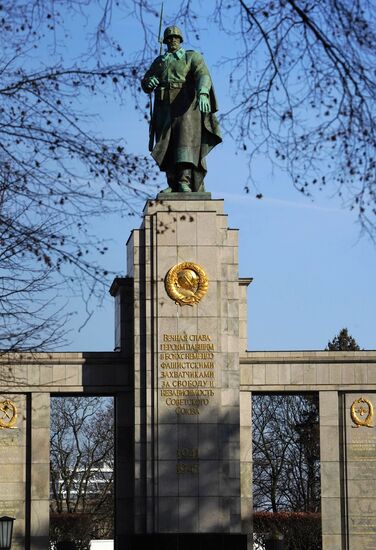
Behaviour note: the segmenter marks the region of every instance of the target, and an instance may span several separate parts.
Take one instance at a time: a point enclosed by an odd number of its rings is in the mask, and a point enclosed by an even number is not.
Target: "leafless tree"
[[[111,398],[77,396],[77,397],[52,398],[51,417],[50,453],[51,495],[50,505],[52,516],[52,523],[57,526],[57,532],[69,517],[81,521],[80,518],[89,518],[86,536],[94,538],[95,532],[100,527],[104,535],[111,538],[113,526],[114,494],[114,436],[113,403]],[[68,534],[63,532],[60,536],[64,537]]]
[[[321,548],[320,491],[319,430],[317,394],[299,395],[267,395],[261,394],[252,396],[253,486],[255,536],[260,545],[264,541],[266,532],[276,530],[284,534],[287,546],[296,550],[315,549]]]
[[[356,210],[362,228],[375,240],[376,234],[376,170],[375,151],[376,137],[374,116],[376,93],[375,53],[376,49],[375,17],[376,4],[370,0],[222,0],[217,0],[205,8],[205,18],[201,19],[203,4],[190,0],[183,0],[178,3],[176,14],[168,13],[168,22],[179,21],[194,40],[198,39],[204,26],[209,24],[233,40],[233,49],[221,63],[222,72],[227,69],[232,98],[232,107],[222,115],[222,125],[230,136],[234,136],[241,149],[249,153],[250,167],[250,183],[256,187],[257,196],[261,197],[262,183],[255,176],[256,161],[268,156],[272,163],[288,173],[294,186],[305,195],[312,195],[315,189],[326,189],[343,200],[344,205]],[[153,8],[154,2],[136,0],[145,30],[145,36],[152,35],[153,28],[146,25],[145,14]]]
[[[159,4],[151,0],[130,0],[126,2],[77,0],[13,0],[0,5],[0,260],[0,303],[1,325],[0,349],[48,348],[60,341],[67,323],[56,300],[61,293],[59,285],[70,283],[77,293],[88,297],[104,289],[106,272],[92,257],[105,253],[105,245],[88,231],[87,220],[119,210],[132,213],[137,199],[148,196],[148,184],[154,177],[148,158],[132,154],[123,143],[102,139],[94,130],[90,100],[97,94],[116,94],[120,101],[133,97],[137,108],[144,107],[139,90],[139,77],[157,51],[156,35]],[[204,26],[210,25],[228,37],[233,46],[226,59],[220,59],[222,71],[227,71],[233,104],[222,116],[222,127],[250,157],[250,177],[245,189],[255,188],[256,196],[262,197],[262,184],[255,176],[257,161],[268,156],[272,163],[289,174],[294,186],[308,196],[316,189],[329,189],[349,207],[356,210],[362,229],[375,239],[376,192],[375,129],[375,4],[369,0],[254,0],[218,0],[206,5],[203,19],[203,3],[193,0],[179,0],[175,13],[166,14],[164,23],[180,23],[191,40],[196,43]],[[134,17],[143,35],[143,51],[125,54],[124,43],[113,38],[112,21],[118,17],[119,9],[122,16]],[[83,50],[70,52],[69,20],[80,19],[88,37]],[[98,6],[96,20],[93,24],[93,6]]]
[[[255,510],[278,512],[284,511],[299,512],[320,512],[320,473],[319,450],[318,409],[316,396],[288,395],[254,395],[253,400],[253,416],[254,506]]]
[[[129,153],[120,140],[106,140],[95,131],[95,114],[90,108],[91,99],[98,94],[110,95],[122,101],[126,89],[138,83],[138,66],[130,60],[125,61],[123,49],[110,36],[108,22],[112,2],[98,3],[97,21],[86,41],[70,43],[69,22],[73,17],[82,21],[82,35],[90,32],[88,17],[97,3],[84,0],[14,0],[0,4],[0,12],[0,304],[1,327],[0,349],[44,349],[60,343],[66,327],[66,316],[71,312],[62,313],[60,296],[62,285],[70,285],[75,293],[86,297],[101,294],[108,284],[106,271],[95,258],[105,253],[106,247],[97,235],[90,235],[87,221],[116,212],[132,215],[149,193],[154,174],[147,158]]]

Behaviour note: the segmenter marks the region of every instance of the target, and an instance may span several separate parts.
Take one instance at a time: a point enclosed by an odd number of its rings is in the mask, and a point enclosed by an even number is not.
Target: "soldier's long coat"
[[[201,55],[197,52],[181,50],[179,57],[175,54],[167,54],[157,57],[145,75],[141,82],[143,89],[147,92],[146,83],[151,76],[156,76],[160,83],[156,89],[152,125],[156,143],[152,149],[152,155],[162,171],[169,171],[173,165],[179,162],[185,162],[193,164],[199,170],[206,174],[206,166],[205,157],[214,147],[222,141],[218,122],[214,113],[218,110],[216,100],[209,72]],[[211,109],[211,113],[201,113],[197,104],[198,94],[202,86],[209,91]]]

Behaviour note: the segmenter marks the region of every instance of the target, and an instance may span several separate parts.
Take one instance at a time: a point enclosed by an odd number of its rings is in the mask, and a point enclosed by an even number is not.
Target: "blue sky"
[[[247,158],[242,154],[238,154],[230,136],[224,135],[224,143],[216,148],[208,158],[209,170],[205,185],[215,198],[223,198],[231,227],[239,228],[239,276],[255,278],[248,292],[249,316],[249,350],[323,349],[327,342],[345,325],[363,349],[375,349],[376,294],[374,290],[376,267],[376,247],[365,237],[360,237],[360,229],[353,214],[342,207],[332,189],[316,195],[314,202],[301,196],[292,186],[287,175],[273,170],[265,159],[260,159],[255,174],[263,199],[257,200],[243,191],[248,177]],[[145,153],[147,146],[147,126],[141,115],[135,112],[131,103],[123,105],[93,98],[86,106],[88,111],[95,110],[98,114],[96,128],[107,137],[124,138],[132,152]],[[71,343],[64,349],[82,351],[113,350],[113,308],[112,299],[109,294],[101,306],[95,305],[91,319],[79,330],[87,315],[79,300],[71,298],[69,303],[77,312],[72,321]],[[221,109],[231,105],[226,69],[219,60],[237,47],[231,40],[211,31],[209,24],[199,43],[186,43],[187,47],[201,50],[211,71]],[[132,228],[139,226],[140,220],[136,218],[117,218],[96,221],[92,229],[97,235],[111,240],[109,253],[106,259],[107,267],[119,275],[125,274],[125,243]],[[134,51],[139,47],[142,36],[136,23],[129,18],[119,18],[115,23],[125,51]],[[165,2],[165,14],[172,13],[174,2]]]

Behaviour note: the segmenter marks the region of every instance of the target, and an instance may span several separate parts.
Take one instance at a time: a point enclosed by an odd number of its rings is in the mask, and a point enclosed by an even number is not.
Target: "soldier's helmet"
[[[163,38],[163,42],[164,44],[168,43],[166,41],[168,37],[173,36],[177,36],[180,38],[181,42],[183,42],[183,38],[182,31],[176,26],[170,26],[165,29]]]

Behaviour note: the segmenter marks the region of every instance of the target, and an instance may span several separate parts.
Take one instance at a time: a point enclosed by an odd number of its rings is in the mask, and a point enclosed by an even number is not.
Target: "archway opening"
[[[112,550],[114,546],[114,458],[114,397],[71,395],[51,397],[50,460],[50,549],[57,550],[70,547],[79,550],[93,550],[98,547],[102,550]]]
[[[319,402],[317,393],[305,394],[255,394],[252,399],[253,457],[253,502],[254,548],[258,550],[270,547],[277,548],[290,548],[296,550],[320,550],[322,546],[321,537],[321,503],[320,456]]]

